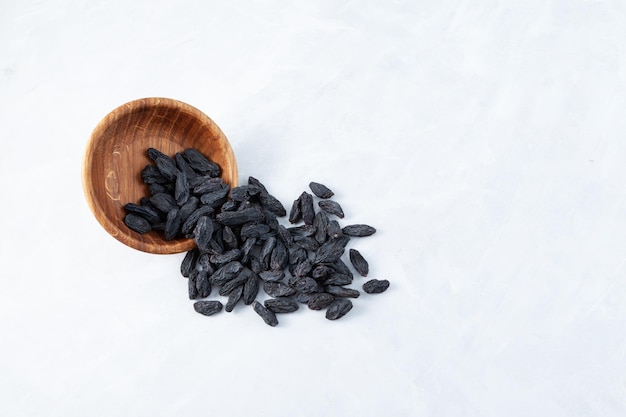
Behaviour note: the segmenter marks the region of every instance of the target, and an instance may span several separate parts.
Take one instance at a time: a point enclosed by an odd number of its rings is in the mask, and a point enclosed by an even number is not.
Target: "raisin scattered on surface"
[[[382,280],[372,279],[363,284],[363,289],[366,293],[370,294],[374,294],[381,293],[387,290],[390,284],[388,280]]]
[[[350,249],[349,252],[349,257],[352,264],[354,268],[361,276],[366,277],[369,271],[369,265],[368,263],[358,250]]]
[[[350,311],[353,307],[352,302],[348,299],[342,298],[338,298],[333,301],[328,307],[326,314],[326,318],[330,320],[336,320],[342,317]]]
[[[290,313],[296,311],[299,307],[297,303],[293,299],[289,298],[275,298],[269,299],[264,301],[265,307],[275,313]]]
[[[180,267],[181,275],[188,278],[188,297],[195,301],[194,308],[199,314],[212,315],[224,309],[230,313],[238,303],[250,305],[269,326],[277,325],[276,313],[296,312],[299,303],[307,304],[310,310],[326,310],[326,319],[337,320],[352,309],[351,298],[359,297],[360,291],[349,287],[353,281],[353,270],[366,277],[370,269],[368,263],[357,249],[346,250],[351,238],[369,236],[377,231],[366,224],[340,225],[337,219],[329,219],[329,214],[341,219],[345,216],[340,204],[330,199],[334,194],[327,186],[314,182],[309,183],[311,194],[305,191],[294,200],[288,214],[282,203],[257,178],[249,177],[247,183],[231,189],[220,177],[220,167],[197,150],[189,148],[170,157],[151,147],[146,152],[151,162],[140,172],[147,193],[138,203],[126,203],[124,221],[129,228],[140,233],[160,233],[167,240],[186,237],[194,239],[196,247],[186,253]],[[370,294],[384,292],[389,286],[388,280],[371,280],[363,284],[363,290]],[[225,307],[218,300],[201,300],[210,296],[213,288],[222,296],[228,297]],[[261,302],[256,300],[261,288],[271,298]],[[288,222],[292,224],[288,228],[283,223]],[[351,268],[346,264],[349,257]]]
[[[274,312],[270,310],[263,305],[257,301],[254,301],[252,305],[255,312],[264,320],[266,324],[273,327],[277,325],[278,321],[276,316]]]
[[[322,200],[318,202],[319,207],[326,212],[330,214],[332,214],[340,218],[344,218],[344,213],[342,208],[339,203],[336,202],[332,200]]]
[[[322,184],[315,182],[310,182],[309,186],[314,195],[315,195],[320,198],[326,199],[331,197],[335,194],[329,188]]]
[[[343,234],[350,236],[359,237],[363,237],[372,235],[376,232],[375,228],[368,225],[362,224],[356,224],[352,225],[346,226],[342,229]]]
[[[222,310],[223,306],[221,302],[216,300],[209,301],[198,301],[194,303],[194,307],[195,311],[206,316],[210,316],[219,312]]]

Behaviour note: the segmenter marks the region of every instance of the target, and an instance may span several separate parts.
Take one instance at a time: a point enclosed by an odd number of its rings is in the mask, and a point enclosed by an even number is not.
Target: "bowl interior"
[[[140,171],[152,161],[146,156],[146,148],[153,147],[170,156],[187,148],[195,148],[221,166],[223,180],[233,187],[237,185],[238,178],[236,162],[231,146],[222,131],[209,117],[192,106],[176,100],[161,98],[144,98],[127,103],[110,112],[94,129],[87,147],[83,169],[83,184],[88,203],[100,224],[114,237],[130,247],[149,253],[177,253],[189,250],[194,246],[193,240],[185,238],[167,241],[160,232],[152,231],[142,235],[129,229],[124,223],[125,211],[122,207],[129,202],[138,203],[141,197],[149,195],[148,187],[142,182]]]

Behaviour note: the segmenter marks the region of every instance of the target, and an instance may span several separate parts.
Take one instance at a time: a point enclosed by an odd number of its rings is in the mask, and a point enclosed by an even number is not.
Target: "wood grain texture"
[[[95,217],[108,233],[121,242],[135,249],[150,253],[167,254],[183,252],[193,248],[194,242],[190,239],[165,240],[160,232],[152,231],[143,235],[129,229],[124,223],[124,205],[129,202],[138,203],[140,198],[149,194],[147,186],[142,182],[140,171],[152,161],[146,156],[146,148],[153,147],[170,156],[191,147],[198,149],[221,167],[223,180],[234,188],[238,182],[237,166],[232,148],[222,131],[208,116],[188,104],[168,98],[143,98],[125,104],[112,111],[94,129],[87,147],[83,167],[83,186],[87,201]]]

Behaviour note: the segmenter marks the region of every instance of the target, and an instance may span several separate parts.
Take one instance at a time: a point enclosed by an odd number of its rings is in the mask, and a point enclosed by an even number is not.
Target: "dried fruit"
[[[228,193],[228,188],[223,188],[218,190],[209,192],[201,195],[200,200],[202,203],[211,207],[215,208],[219,206],[226,201],[226,197]]]
[[[238,246],[238,240],[236,236],[232,230],[229,226],[225,226],[223,229],[222,239],[227,246],[235,250]]]
[[[203,272],[198,272],[196,279],[196,287],[198,291],[198,298],[205,298],[209,296],[211,292],[212,288],[206,271],[201,271]]]
[[[325,308],[329,306],[335,299],[333,295],[326,293],[320,293],[310,294],[309,298],[307,303],[309,308],[313,310],[320,310]]]
[[[257,179],[251,176],[249,176],[248,179],[248,184],[251,185],[255,186],[259,188],[263,191],[267,192],[267,190],[265,186]]]
[[[301,206],[301,199],[299,198],[295,200],[294,199],[289,215],[289,222],[294,224],[300,221],[302,217]]]
[[[313,196],[305,191],[294,201],[289,214],[289,222],[296,223],[303,219],[305,224],[287,228],[280,223],[278,218],[287,215],[284,205],[257,179],[249,176],[247,184],[231,189],[219,176],[220,167],[193,148],[170,157],[151,147],[146,154],[155,163],[146,166],[140,173],[151,194],[141,198],[139,204],[129,203],[125,205],[126,215],[124,220],[130,228],[145,233],[152,231],[162,232],[167,240],[183,236],[194,239],[197,247],[187,252],[180,266],[181,274],[188,278],[188,294],[191,299],[202,299],[210,296],[213,286],[223,296],[229,296],[225,309],[229,313],[240,300],[253,305],[256,312],[271,326],[278,325],[275,313],[293,312],[298,309],[298,303],[306,303],[313,311],[327,308],[326,317],[335,321],[353,308],[349,298],[359,297],[359,291],[348,287],[353,281],[353,271],[341,260],[351,236],[368,236],[376,231],[369,225],[355,224],[341,228],[337,220],[330,220],[327,213],[343,218],[343,210],[337,202],[328,199],[335,194],[325,185],[313,181],[309,185],[312,193],[323,200],[318,202],[319,210],[315,212]],[[200,314],[212,315],[224,308],[219,301],[201,300],[193,305]],[[350,260],[355,270],[365,277],[369,271],[368,263],[356,249],[350,249]],[[384,292],[390,284],[385,280],[370,280],[362,286],[366,293]],[[272,298],[262,304],[255,300],[261,283],[265,292]]]
[[[192,300],[198,298],[198,293],[197,289],[196,282],[197,271],[193,271],[196,273],[194,274],[189,276],[188,283],[188,298]]]
[[[259,279],[257,275],[251,271],[250,275],[247,281],[245,282],[243,292],[243,298],[244,304],[248,305],[252,303],[255,299],[258,293],[259,289]]]
[[[210,301],[198,301],[194,303],[194,307],[195,311],[206,316],[210,316],[221,311],[223,307],[222,303],[216,300],[212,300]]]
[[[331,240],[330,240],[323,244],[319,248],[315,253],[313,263],[317,264],[322,263],[333,262],[339,259],[344,252],[349,239],[346,236]]]
[[[342,236],[343,236],[343,232],[339,224],[336,220],[329,220],[328,224],[327,225],[327,234],[330,239],[336,239]]]
[[[157,168],[165,178],[169,181],[174,181],[176,178],[179,172],[174,161],[170,158],[166,156],[158,156],[155,161]]]
[[[162,157],[166,157],[167,159],[167,155],[156,149],[151,147],[149,147],[146,151],[146,155],[155,162],[157,158]]]
[[[258,238],[268,233],[270,229],[268,225],[260,223],[249,223],[243,225],[241,229],[240,236],[243,241],[251,237]]]
[[[240,211],[228,212],[222,212],[217,215],[216,218],[218,222],[226,226],[234,226],[241,225],[245,223],[258,221],[261,217],[261,213],[259,210],[252,208],[248,208]]]
[[[260,202],[262,206],[277,216],[281,217],[286,215],[286,211],[284,207],[280,201],[270,194],[264,191],[262,191],[259,195]]]
[[[348,299],[342,298],[338,298],[331,303],[328,307],[326,314],[326,318],[330,320],[336,320],[342,317],[350,311],[353,307],[352,302]]]
[[[346,275],[336,272],[332,272],[323,282],[323,284],[328,285],[333,285],[340,286],[347,285],[351,284],[353,280],[350,276]]]
[[[387,290],[390,284],[388,280],[382,280],[372,279],[363,284],[363,289],[366,293],[370,294],[374,294],[381,293]]]
[[[275,237],[271,236],[265,240],[262,246],[261,250],[259,253],[259,258],[261,265],[265,268],[267,268],[269,264],[271,255],[273,251],[276,246],[277,241]]]
[[[239,274],[244,267],[240,262],[236,261],[232,261],[216,270],[209,278],[211,283],[217,285],[222,285],[232,279]]]
[[[299,263],[298,263],[294,269],[293,274],[295,276],[299,277],[303,277],[310,273],[312,269],[312,263],[306,258]]]
[[[225,189],[228,190],[228,186],[224,183],[222,179],[218,177],[216,178],[208,176],[202,176],[200,177],[195,177],[189,181],[189,186],[193,188],[193,193],[198,194],[205,194],[218,191]]]
[[[281,270],[269,270],[267,271],[263,271],[259,273],[259,276],[263,281],[268,282],[276,282],[280,281],[285,277],[285,273]]]
[[[271,269],[275,270],[284,269],[288,262],[287,250],[286,249],[282,242],[277,241],[275,247],[272,252],[270,259],[270,265]]]
[[[333,285],[328,285],[324,287],[324,291],[335,296],[335,297],[350,298],[358,298],[360,295],[359,291],[354,289]]]
[[[181,275],[188,278],[193,268],[195,268],[195,264],[199,254],[199,251],[195,248],[187,252],[182,262],[180,267]]]
[[[313,223],[314,228],[315,227],[316,231],[314,235],[316,241],[320,244],[324,243],[327,239],[327,232],[328,224],[329,220],[327,215],[323,211],[319,211],[315,216]]]
[[[183,223],[181,230],[183,234],[187,235],[192,232],[196,225],[199,218],[203,216],[211,216],[213,213],[213,209],[208,206],[200,206],[190,214],[187,218]]]
[[[176,202],[174,198],[170,194],[162,192],[155,194],[151,197],[150,196],[150,201],[154,207],[161,212],[165,214],[174,209],[178,207]]]
[[[334,194],[329,188],[322,184],[315,182],[310,182],[309,186],[311,190],[317,197],[325,199],[328,198],[332,197]]]
[[[220,169],[218,165],[208,159],[197,150],[192,148],[190,148],[183,151],[182,155],[186,160],[192,168],[198,171],[203,172],[213,177],[216,177],[220,175]]]
[[[148,221],[144,218],[139,215],[133,213],[129,213],[124,217],[124,221],[126,225],[131,229],[139,233],[144,234],[152,230],[152,227]]]
[[[253,307],[254,311],[265,321],[265,323],[273,327],[277,325],[278,321],[275,313],[270,310],[257,301],[253,301]]]
[[[193,232],[195,242],[198,248],[205,250],[208,248],[213,232],[214,228],[212,220],[207,216],[201,216],[198,220]]]
[[[251,275],[253,274],[251,270],[245,267],[244,267],[238,275],[227,282],[219,289],[219,294],[223,296],[229,295],[231,291],[232,291],[237,287],[246,283]],[[245,287],[244,292],[245,294]]]
[[[335,215],[340,218],[344,218],[344,213],[341,206],[336,202],[332,200],[322,200],[318,202],[319,207],[327,213]]]
[[[223,264],[239,259],[241,256],[241,251],[238,249],[232,249],[227,251],[220,254],[215,254],[211,255],[210,260],[212,263],[218,265]]]
[[[181,219],[179,209],[175,208],[170,211],[167,215],[164,232],[166,240],[171,240],[175,238],[179,234],[181,226]]]
[[[362,224],[356,224],[352,225],[346,226],[342,229],[343,234],[350,236],[358,237],[362,237],[369,236],[375,233],[376,229],[368,225]]]
[[[296,294],[296,290],[293,288],[281,282],[264,282],[263,288],[265,293],[272,297],[287,297]]]
[[[309,294],[321,291],[321,287],[313,278],[307,277],[301,277],[297,278],[294,286],[297,292],[302,293]]]
[[[184,158],[183,158],[181,153],[176,153],[174,158],[176,163],[176,165],[180,171],[185,173],[188,179],[194,178],[198,176],[197,172],[192,169]]]
[[[289,298],[276,298],[263,301],[266,308],[275,313],[290,313],[296,311],[299,307],[297,303],[293,300]]]
[[[303,192],[300,197],[300,207],[302,214],[302,218],[305,224],[312,225],[315,215],[312,195],[306,192]]]
[[[349,257],[352,264],[355,269],[361,276],[366,277],[369,271],[369,267],[368,263],[358,250],[350,249],[349,252]]]
[[[230,292],[225,308],[226,312],[231,312],[242,297],[243,293],[243,286],[240,285],[240,286]]]
[[[148,206],[140,205],[132,203],[127,203],[124,207],[127,212],[139,215],[145,219],[150,223],[157,223],[160,221],[160,217],[157,211],[152,208]]]
[[[200,203],[199,199],[195,196],[191,196],[180,208],[180,212],[181,220],[184,223],[188,218],[198,207]]]

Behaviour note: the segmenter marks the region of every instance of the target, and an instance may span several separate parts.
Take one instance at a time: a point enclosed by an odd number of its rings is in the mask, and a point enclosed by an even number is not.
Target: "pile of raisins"
[[[224,310],[231,312],[237,304],[252,305],[255,312],[270,326],[278,325],[276,314],[295,312],[302,303],[312,310],[326,310],[326,319],[333,320],[341,318],[352,309],[351,298],[359,297],[360,291],[347,287],[352,283],[354,275],[342,258],[350,238],[370,236],[376,232],[375,228],[364,224],[354,224],[341,227],[335,218],[344,218],[344,212],[339,203],[330,199],[335,194],[325,185],[314,182],[309,184],[312,194],[305,191],[293,202],[288,217],[291,227],[280,224],[277,218],[288,216],[285,208],[258,179],[249,176],[248,183],[231,189],[220,177],[220,167],[195,149],[190,148],[170,157],[151,147],[146,153],[153,162],[142,170],[141,177],[149,189],[149,196],[143,197],[138,204],[126,203],[125,225],[139,233],[162,232],[167,240],[185,237],[194,239],[196,247],[186,253],[180,268],[181,274],[188,279],[188,295],[198,313],[209,316]],[[365,278],[369,271],[368,262],[357,249],[349,249],[349,258],[354,270]],[[361,286],[367,294],[383,293],[389,286],[389,280],[370,279]],[[215,289],[220,296],[228,297],[225,307],[219,300],[207,300]],[[262,304],[256,300],[261,288],[270,298]],[[315,210],[315,196],[319,210]]]

